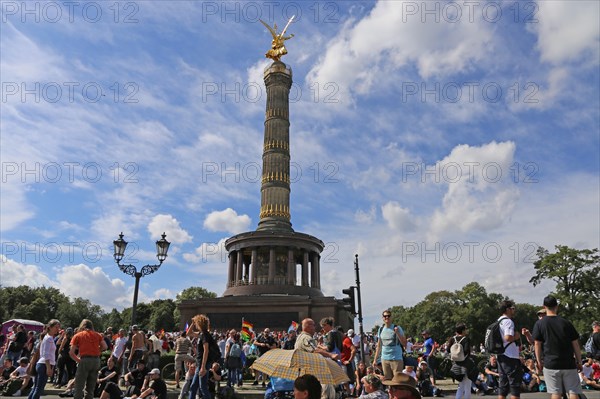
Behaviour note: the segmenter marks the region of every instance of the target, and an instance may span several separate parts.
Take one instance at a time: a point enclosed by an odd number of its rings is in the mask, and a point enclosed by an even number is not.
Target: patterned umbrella
[[[323,384],[330,384],[337,385],[350,380],[348,376],[336,362],[321,355],[298,350],[271,349],[255,361],[251,367],[270,376],[284,378],[293,380],[299,376],[306,374],[312,374]]]

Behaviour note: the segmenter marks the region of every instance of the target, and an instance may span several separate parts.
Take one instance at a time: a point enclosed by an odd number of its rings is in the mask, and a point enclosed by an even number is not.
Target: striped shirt
[[[184,337],[181,337],[176,340],[175,348],[176,354],[188,354],[192,348],[192,344],[190,340]]]

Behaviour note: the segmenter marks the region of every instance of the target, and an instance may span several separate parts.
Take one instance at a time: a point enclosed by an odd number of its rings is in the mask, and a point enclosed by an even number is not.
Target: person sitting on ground
[[[314,376],[309,374],[305,374],[297,378],[294,382],[294,399],[320,399],[321,397],[322,389],[321,384],[318,379]]]
[[[136,369],[130,372],[125,375],[125,381],[130,384],[126,392],[126,396],[140,395],[147,386],[147,382],[149,382],[148,370],[146,368],[145,360],[141,359],[137,362]]]
[[[420,391],[423,396],[443,396],[441,392],[435,385],[435,381],[432,370],[429,367],[426,361],[422,360],[420,363],[418,368],[416,372],[417,376],[417,385]]]
[[[113,358],[112,356],[108,356],[107,365],[101,369],[98,373],[97,381],[95,391],[95,396],[99,397],[104,390],[108,382],[113,382],[118,385],[119,377],[119,373]]]
[[[215,399],[219,384],[222,379],[222,375],[223,373],[221,368],[219,362],[214,362],[208,372],[209,376],[208,383],[208,390],[212,397],[208,399]]]
[[[486,375],[486,384],[489,389],[494,391],[498,389],[499,385],[499,381],[498,364],[497,359],[495,355],[491,355],[489,359],[488,363],[486,363],[484,371]]]
[[[146,398],[153,399],[167,399],[167,387],[165,381],[161,378],[160,374],[160,370],[157,368],[153,368],[148,374],[150,381],[147,388],[139,395],[133,395],[130,399],[142,399]]]
[[[389,399],[421,399],[421,395],[419,391],[416,386],[414,379],[407,375],[402,373],[398,374],[395,374],[391,380],[387,380],[383,381],[383,384],[389,387]]]
[[[355,389],[355,396],[359,396],[365,393],[364,391],[364,387],[363,378],[367,376],[367,368],[364,361],[359,361],[357,367],[355,371],[355,382],[356,380]]]
[[[415,380],[417,379],[416,374],[416,370],[415,372],[414,366],[407,365],[402,371],[403,373],[408,375],[415,379]]]
[[[523,369],[523,382],[521,388],[523,392],[539,392],[539,387],[541,380],[539,376],[535,371],[535,363],[532,359],[528,359],[524,362]]]
[[[485,374],[481,373],[479,373],[477,378],[473,383],[472,389],[474,393],[478,393],[479,395],[484,396],[491,393],[491,389],[487,387]]]
[[[593,379],[593,367],[594,361],[591,357],[583,362],[582,369],[579,373],[580,380],[583,388],[588,389],[600,390],[600,382]]]
[[[360,396],[359,399],[387,399],[387,394],[381,389],[383,388],[382,381],[378,377],[373,374],[369,374],[364,379],[364,389],[366,393]]]
[[[3,384],[7,383],[9,382],[11,373],[17,368],[13,365],[13,362],[11,358],[7,357],[5,357],[3,362],[3,366],[0,375],[0,388],[1,388]]]
[[[0,394],[3,396],[24,396],[28,394],[33,382],[31,378],[27,373],[27,368],[29,361],[27,357],[22,357],[19,361],[19,366],[10,374],[9,379],[5,384],[0,384]]]

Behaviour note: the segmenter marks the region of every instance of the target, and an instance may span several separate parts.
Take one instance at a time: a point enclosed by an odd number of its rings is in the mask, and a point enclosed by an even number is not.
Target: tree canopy
[[[559,300],[559,314],[573,322],[580,333],[587,332],[591,320],[597,318],[600,307],[600,257],[597,249],[576,249],[561,245],[555,245],[556,253],[551,253],[543,247],[539,247],[536,254],[538,258],[534,263],[535,274],[529,281],[535,286],[539,285],[543,280],[551,280],[557,284],[552,294]]]
[[[453,335],[456,324],[465,323],[468,329],[468,333],[474,345],[483,342],[486,327],[499,317],[498,304],[506,297],[497,293],[488,293],[478,282],[472,282],[456,291],[439,291],[428,294],[422,301],[411,307],[395,306],[390,309],[392,314],[392,321],[403,328],[408,336],[420,337],[420,333],[424,330],[429,330],[436,341],[443,342]],[[516,304],[519,310],[515,321],[518,326],[531,328],[536,318],[536,307],[526,304]]]
[[[98,305],[92,304],[89,300],[81,298],[70,299],[56,288],[48,287],[33,288],[23,285],[16,287],[3,287],[0,291],[0,322],[15,318],[36,320],[44,323],[54,318],[58,319],[64,327],[77,327],[84,318],[90,319],[94,324],[95,329],[100,331],[110,326],[115,330],[122,328],[128,329],[131,318],[132,307],[128,307],[120,311],[113,309],[107,313]],[[138,323],[144,329],[155,331],[174,331],[180,329],[177,305],[181,300],[207,297],[214,298],[217,294],[200,287],[191,287],[184,290],[176,296],[176,300],[168,299],[159,299],[146,303],[138,303],[136,311]]]

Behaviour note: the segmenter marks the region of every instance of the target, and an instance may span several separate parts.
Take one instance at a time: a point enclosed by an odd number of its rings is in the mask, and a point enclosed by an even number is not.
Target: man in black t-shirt
[[[10,374],[17,368],[13,366],[13,362],[10,358],[6,357],[3,362],[2,371],[0,375],[0,383],[7,381],[10,379]]]
[[[148,370],[146,369],[145,360],[141,359],[137,362],[136,369],[126,374],[125,379],[130,385],[127,391],[126,396],[140,395],[145,386],[145,382],[148,377]]]
[[[495,355],[491,355],[489,359],[488,363],[486,363],[484,371],[486,376],[486,384],[488,388],[493,389],[497,389],[499,385],[498,380],[499,376],[498,369],[498,364],[497,359]]]
[[[10,343],[9,343],[5,357],[10,358],[14,364],[18,364],[18,361],[21,356],[22,351],[27,341],[27,335],[25,331],[24,326],[20,324],[18,326],[16,323],[13,327],[14,334]]]
[[[262,334],[259,335],[253,344],[258,348],[259,353],[259,357],[263,355],[268,351],[277,347],[276,341],[272,336],[270,332],[269,328],[265,328]],[[253,385],[257,385],[259,376],[261,374],[263,379],[262,384],[264,388],[266,384],[265,380],[268,378],[265,374],[259,372],[255,372],[255,380]]]
[[[218,383],[222,380],[222,370],[218,362],[214,362],[209,372],[208,388],[211,395],[212,395],[212,399],[214,399],[217,392]]]
[[[139,396],[135,395],[130,398],[132,399],[142,399],[146,398],[153,399],[167,399],[167,387],[165,381],[161,378],[159,369],[156,368],[151,370],[148,374],[150,378],[150,382],[148,388],[143,391]]]
[[[592,334],[592,352],[588,355],[596,360],[600,360],[600,322],[596,321],[595,320],[592,324],[593,333]]]
[[[553,398],[559,398],[562,393],[569,393],[572,399],[576,399],[582,392],[578,374],[582,367],[581,360],[581,353],[578,340],[579,334],[571,323],[565,319],[557,315],[558,303],[555,297],[547,296],[544,300],[544,306],[546,310],[546,316],[535,323],[532,335],[535,341],[535,351],[538,369],[543,369],[543,373],[547,387],[547,392],[551,394]]]

